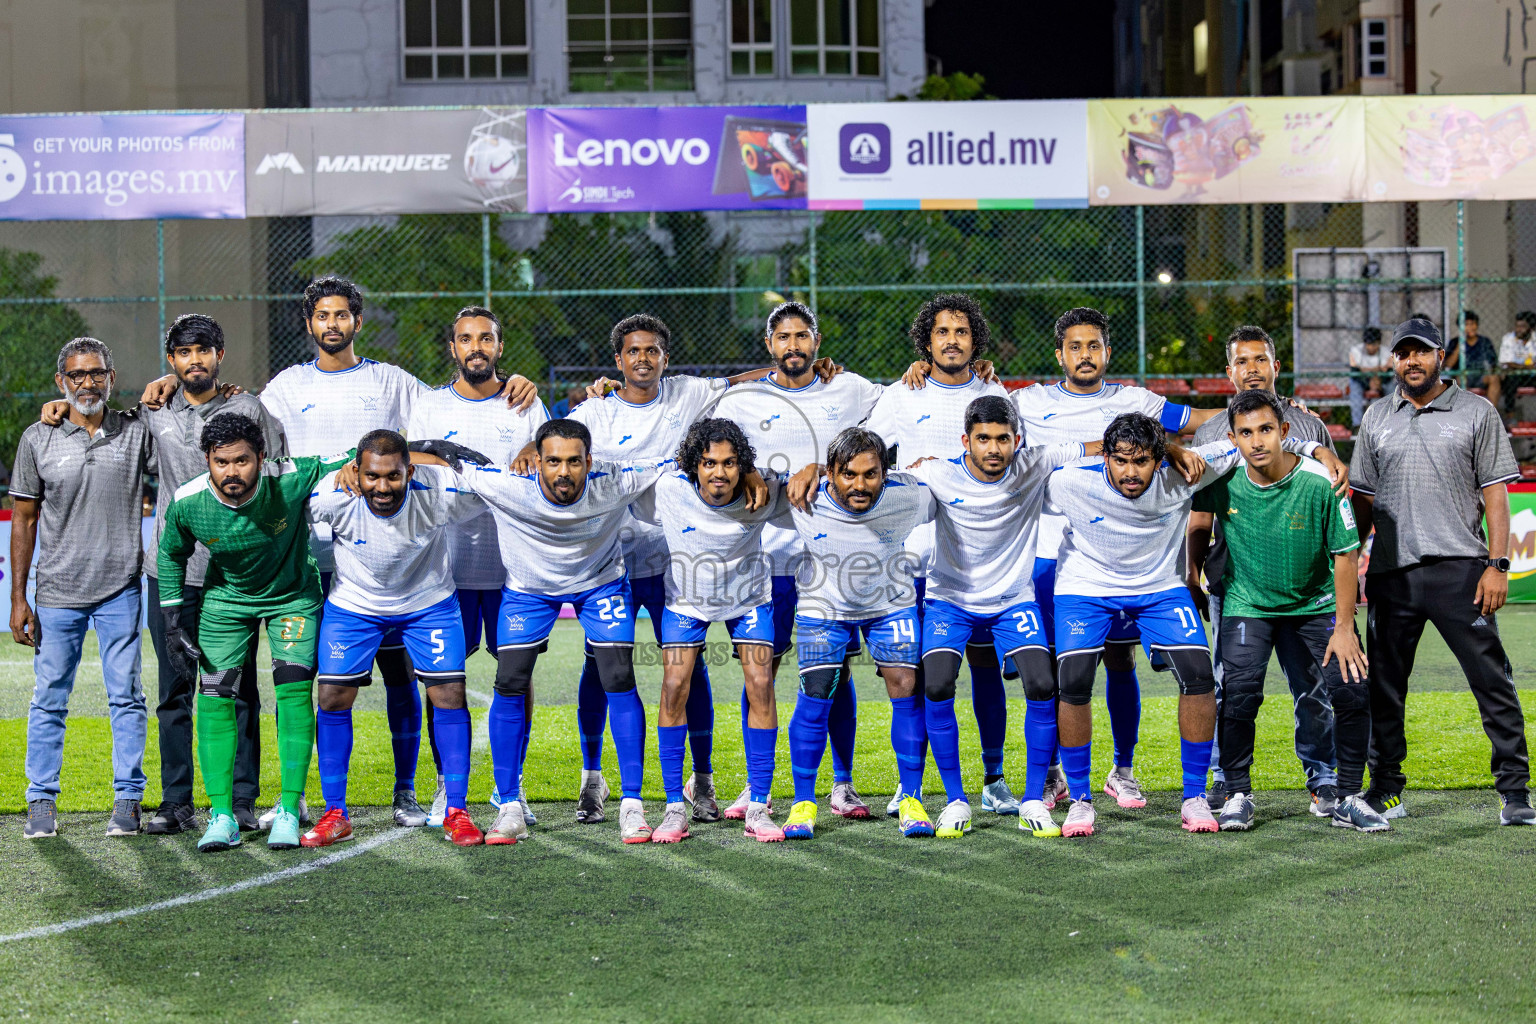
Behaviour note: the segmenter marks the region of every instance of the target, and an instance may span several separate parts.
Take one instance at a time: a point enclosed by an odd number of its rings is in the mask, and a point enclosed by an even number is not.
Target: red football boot
[[[353,839],[353,832],[349,819],[341,808],[333,808],[326,811],[312,829],[301,836],[300,845],[307,848],[327,847],[337,842]]]
[[[458,846],[464,847],[484,844],[484,835],[464,809],[450,808],[446,814],[442,828],[445,837]]]

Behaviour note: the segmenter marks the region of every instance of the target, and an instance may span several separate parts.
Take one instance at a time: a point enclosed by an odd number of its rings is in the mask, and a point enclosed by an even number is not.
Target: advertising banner
[[[168,218],[239,218],[245,216],[242,114],[132,115],[81,115],[0,117],[0,220],[102,220]]]
[[[1511,560],[1509,598],[1511,602],[1536,603],[1536,483],[1516,483],[1509,486],[1511,511],[1509,556]]]
[[[251,217],[315,215],[479,212],[492,211],[521,212],[527,209],[526,111],[522,108],[496,108],[311,112],[256,112],[246,116],[247,215]]]
[[[1271,98],[1150,99],[1090,101],[1088,116],[1091,204],[1118,205],[1320,202],[1356,202],[1365,197],[1364,102],[1356,97],[1275,97]]]
[[[532,212],[589,212],[776,209],[805,209],[807,189],[806,107],[802,106],[533,109],[527,117]]]
[[[1368,200],[1399,201],[1473,199],[1491,200],[1533,198],[1536,194],[1536,98],[1517,96],[1404,96],[1366,98]]]
[[[882,209],[1078,207],[1086,205],[1086,100],[953,103],[921,102],[818,104],[807,107],[810,132],[814,140],[809,206],[816,209]]]

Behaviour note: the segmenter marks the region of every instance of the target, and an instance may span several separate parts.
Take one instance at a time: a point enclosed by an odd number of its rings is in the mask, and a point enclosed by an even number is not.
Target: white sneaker
[[[745,820],[749,809],[751,790],[749,785],[743,789],[738,797],[723,811],[723,818],[727,820]],[[771,796],[767,804],[771,811]],[[685,800],[687,796],[685,783]]]
[[[1029,800],[1020,804],[1018,829],[1032,833],[1036,837],[1059,837],[1063,834],[1061,827],[1055,823],[1048,808],[1039,800]]]
[[[948,803],[940,816],[936,826],[935,835],[941,838],[957,838],[963,836],[972,829],[971,808],[967,800],[958,799]]]
[[[622,841],[627,844],[647,843],[651,841],[652,829],[646,820],[642,800],[634,798],[623,798],[621,802],[619,819]]]
[[[511,845],[527,839],[529,835],[523,815],[521,805],[516,801],[510,801],[499,806],[496,818],[492,826],[485,834],[485,845]]]
[[[437,775],[436,786],[429,812],[428,827],[441,827],[445,818],[447,807],[445,781],[443,775]]]
[[[1181,807],[1181,828],[1192,833],[1218,832],[1219,824],[1211,811],[1209,804],[1204,795],[1183,800]],[[1226,804],[1231,805],[1234,799],[1230,795]]]
[[[578,823],[599,823],[605,820],[604,805],[611,792],[605,778],[600,770],[584,770],[582,784],[578,798],[575,819]]]
[[[1105,794],[1115,798],[1120,807],[1128,809],[1143,809],[1147,803],[1139,782],[1135,777],[1133,768],[1126,766],[1116,766],[1106,778],[1103,790]]]
[[[721,813],[718,805],[712,773],[694,772],[683,786],[683,801],[691,807],[693,820],[699,822],[716,822],[721,820]]]
[[[899,817],[899,810],[901,801],[909,796],[913,796],[921,803],[924,797],[920,791],[914,794],[907,793],[899,787],[888,803],[886,810],[887,816],[894,818]]]
[[[1092,802],[1088,800],[1074,800],[1069,809],[1067,817],[1062,826],[1061,834],[1066,837],[1079,837],[1092,835],[1094,831],[1095,813]]]
[[[1070,797],[1070,788],[1061,765],[1055,764],[1049,770],[1043,790],[1042,801],[1047,809],[1054,809],[1057,803]]]
[[[527,799],[521,776],[519,778],[518,801],[521,805],[523,809],[525,820],[529,825],[536,825],[539,821],[530,806]]]
[[[274,805],[261,815],[257,821],[262,830],[270,830],[273,822],[282,809],[281,804],[279,803]],[[312,824],[305,798],[302,794],[299,799],[299,822],[305,825]]]
[[[992,783],[985,785],[982,790],[982,809],[991,811],[996,814],[1006,816],[1019,815],[1020,802],[1012,792],[1004,779],[1000,779]]]

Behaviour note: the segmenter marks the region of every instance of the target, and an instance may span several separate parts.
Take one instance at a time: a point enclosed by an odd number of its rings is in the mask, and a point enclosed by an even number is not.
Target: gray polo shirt
[[[1290,436],[1299,440],[1318,442],[1336,453],[1336,447],[1322,420],[1309,412],[1296,408],[1282,397],[1285,420],[1290,426]],[[1219,595],[1224,593],[1224,574],[1227,561],[1227,549],[1219,519],[1214,519],[1211,540],[1205,565],[1209,592]],[[1225,410],[1208,420],[1197,429],[1192,439],[1195,446],[1225,439],[1230,429],[1230,414]]]
[[[36,421],[27,428],[19,442],[11,489],[12,496],[39,500],[39,529],[33,571],[40,607],[89,608],[137,581],[141,571],[142,490],[145,472],[154,473],[154,443],[145,421],[134,414],[108,409],[96,436],[67,419],[55,428]]]
[[[244,392],[229,399],[218,392],[207,402],[197,406],[189,402],[183,388],[179,387],[159,410],[141,410],[155,441],[159,474],[153,543],[145,562],[145,571],[152,578],[156,577],[157,553],[167,511],[179,487],[209,470],[201,447],[201,437],[207,420],[220,413],[236,413],[256,420],[262,428],[267,444],[267,457],[273,459],[287,456],[285,439],[279,424],[266,410],[256,396]],[[205,547],[198,543],[186,567],[186,585],[200,587],[204,584],[209,555]]]
[[[1375,533],[1369,564],[1370,574],[1411,567],[1431,558],[1487,558],[1487,546],[1483,530],[1484,506],[1480,488],[1519,479],[1519,470],[1506,431],[1493,405],[1452,383],[1424,409],[1418,409],[1396,390],[1372,405],[1361,422],[1351,467],[1351,484],[1357,491],[1372,496]]]

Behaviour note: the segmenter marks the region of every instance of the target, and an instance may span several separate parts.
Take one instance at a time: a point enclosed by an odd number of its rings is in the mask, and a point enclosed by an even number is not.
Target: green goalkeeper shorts
[[[247,608],[235,609],[205,602],[199,617],[197,638],[203,654],[202,671],[212,673],[241,668],[257,638],[261,623],[265,620],[272,659],[314,668],[317,663],[318,632],[321,606],[318,601],[305,597],[259,610]]]

